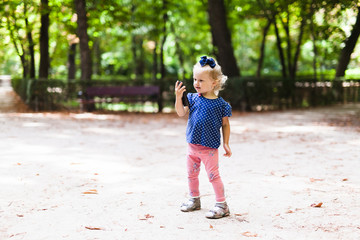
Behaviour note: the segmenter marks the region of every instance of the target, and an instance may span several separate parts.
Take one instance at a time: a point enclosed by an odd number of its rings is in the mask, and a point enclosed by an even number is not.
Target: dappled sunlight
[[[184,134],[185,130],[185,128],[182,129],[182,131],[180,131],[177,129],[171,128],[173,129],[167,128],[164,128],[157,130],[157,133],[165,136],[178,137],[182,137],[182,135],[180,134]]]
[[[292,133],[305,133],[322,132],[333,131],[333,129],[328,127],[316,126],[311,125],[309,126],[302,126],[294,125],[296,126],[292,126],[274,127],[269,127],[262,130],[263,131],[273,132]]]
[[[352,145],[359,146],[360,146],[360,139],[355,139],[357,140],[353,140],[347,141],[347,143]]]
[[[115,135],[119,135],[119,130],[115,128],[96,127],[86,127],[88,128],[83,128],[82,131],[87,132],[95,133],[98,134]]]
[[[8,176],[4,174],[2,174],[2,175],[0,178],[0,183],[1,189],[16,187],[19,187],[17,186],[26,183],[30,183],[34,181],[29,181],[29,179],[25,180],[22,179],[17,175]],[[8,167],[3,165],[2,168],[2,169],[6,170],[7,168]]]
[[[60,224],[61,228],[82,229],[87,226],[111,229],[115,226],[114,222],[141,229],[145,226],[171,226],[166,220],[169,213],[177,219],[196,219],[201,221],[206,210],[213,206],[214,196],[205,171],[200,172],[203,207],[201,214],[189,215],[181,213],[178,207],[187,196],[186,163],[186,143],[185,138],[186,120],[172,115],[120,114],[28,114],[11,114],[1,115],[0,136],[4,140],[0,148],[0,188],[7,192],[0,201],[2,216],[10,234],[19,232],[15,226],[20,226],[23,231],[36,231],[24,227],[33,222],[53,222],[54,218],[65,219],[68,225]],[[326,217],[332,211],[330,206],[346,203],[342,208],[349,209],[347,203],[359,198],[354,190],[360,181],[358,176],[359,160],[358,149],[360,145],[359,132],[327,125],[321,122],[322,115],[310,118],[289,113],[261,114],[250,113],[245,116],[235,115],[229,119],[232,133],[230,143],[233,153],[231,160],[220,156],[223,179],[233,215],[222,223],[231,225],[233,221],[241,223],[238,219],[246,217],[252,222],[261,217],[281,224],[294,218],[304,220],[306,215],[312,216],[311,204],[323,202]],[[326,192],[333,192],[340,196],[336,201]],[[184,222],[175,220],[175,229]],[[118,219],[126,215],[126,224]],[[218,152],[224,153],[221,147]],[[154,216],[149,219],[143,216]]]
[[[46,127],[50,126],[49,124],[40,122],[26,122],[21,126],[26,127]]]
[[[247,129],[248,131],[248,128],[244,126],[238,126],[234,125],[236,126],[231,125],[231,133],[240,134],[246,131]]]
[[[78,114],[70,114],[70,116],[76,119],[90,119],[103,120],[107,120],[114,119],[115,117],[115,116],[110,114],[106,115],[89,113],[80,113]]]

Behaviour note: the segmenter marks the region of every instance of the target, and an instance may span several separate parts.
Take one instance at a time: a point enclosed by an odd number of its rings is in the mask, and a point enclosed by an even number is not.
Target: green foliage
[[[170,1],[160,0],[111,0],[107,1],[87,0],[87,5],[90,45],[93,52],[93,62],[98,68],[96,79],[121,78],[132,81],[136,78],[152,79],[156,68],[159,73],[159,57],[161,40],[166,36],[165,55],[166,76],[173,78],[188,79],[192,77],[192,68],[198,57],[204,54],[213,56],[214,52],[207,12],[207,1],[199,0]],[[300,22],[306,20],[297,70],[301,73],[313,73],[315,66],[318,75],[335,68],[341,48],[350,31],[357,13],[357,1],[289,0],[247,0],[241,1],[225,0],[228,26],[231,31],[234,50],[242,75],[254,75],[259,61],[262,32],[272,14],[276,13],[283,50],[290,48],[291,56],[295,54]],[[29,22],[29,27],[34,40],[35,48],[36,68],[39,60],[40,12],[38,1],[29,0],[23,1],[18,0],[10,1],[6,0],[0,3],[0,48],[0,74],[10,74],[14,76],[22,76],[23,67],[19,58],[24,54],[26,63],[29,61],[29,46],[26,34],[25,17]],[[50,40],[51,78],[67,79],[67,61],[70,43],[78,41],[76,36],[77,26],[73,0],[49,0],[50,10]],[[265,56],[262,71],[263,75],[281,75],[281,67],[274,28],[272,24],[266,37]],[[360,60],[359,47],[355,50],[350,67],[356,68]],[[290,47],[285,40],[287,38],[286,25],[290,27]],[[80,55],[77,51],[76,59],[77,67],[80,62]],[[163,17],[165,12],[168,18],[165,23]],[[158,65],[154,67],[155,57]],[[78,68],[77,76],[81,75]]]

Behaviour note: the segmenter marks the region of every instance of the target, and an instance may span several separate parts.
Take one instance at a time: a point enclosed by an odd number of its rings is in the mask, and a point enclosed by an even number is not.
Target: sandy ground
[[[186,119],[177,117],[173,114],[132,114],[20,113],[7,110],[0,113],[0,239],[25,239],[29,240],[56,239],[112,239],[295,239],[360,239],[360,233],[360,105],[348,105],[336,107],[282,112],[235,114],[231,119],[231,144],[233,155],[230,159],[221,157],[220,170],[232,216],[217,220],[206,219],[204,215],[214,204],[214,195],[203,168],[200,174],[200,187],[202,194],[202,210],[191,213],[180,213],[179,206],[187,197],[187,186],[185,160],[186,146],[184,136]],[[8,90],[0,91],[2,104],[9,99]]]

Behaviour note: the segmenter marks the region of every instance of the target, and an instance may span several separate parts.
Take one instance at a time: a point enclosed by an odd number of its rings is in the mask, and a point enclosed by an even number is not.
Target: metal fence
[[[321,82],[309,79],[301,79],[291,82],[286,79],[282,80],[276,79],[231,79],[222,94],[232,104],[233,108],[244,111],[278,110],[309,107],[324,106],[341,103],[355,102],[359,102],[360,80],[343,80],[323,81]]]
[[[340,103],[359,102],[360,83],[360,79],[344,80],[318,81],[307,79],[300,79],[293,82],[286,79],[282,79],[270,78],[266,79],[244,78],[233,78],[228,80],[224,90],[220,92],[220,95],[231,104],[234,110],[249,111],[277,110],[331,105]],[[124,81],[119,81],[115,80],[109,81],[98,80],[86,81],[75,80],[73,81],[60,80],[12,79],[12,85],[15,90],[21,97],[33,110],[38,111],[75,110],[80,110],[79,97],[79,93],[86,91],[86,88],[90,86],[117,86],[126,85]],[[164,105],[172,106],[174,101],[173,86],[177,79],[166,79],[163,94]],[[187,89],[192,89],[192,80],[186,80]]]

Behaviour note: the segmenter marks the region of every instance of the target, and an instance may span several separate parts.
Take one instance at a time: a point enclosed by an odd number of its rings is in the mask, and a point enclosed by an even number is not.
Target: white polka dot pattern
[[[231,106],[224,99],[220,97],[216,99],[208,99],[198,95],[197,93],[188,93],[187,97],[188,97],[190,105],[189,108],[190,111],[189,116],[186,133],[186,138],[188,143],[197,144],[208,147],[213,148],[217,148],[220,146],[220,142],[221,138],[220,131],[222,124],[222,118],[227,116],[228,117],[232,116],[231,110]]]

